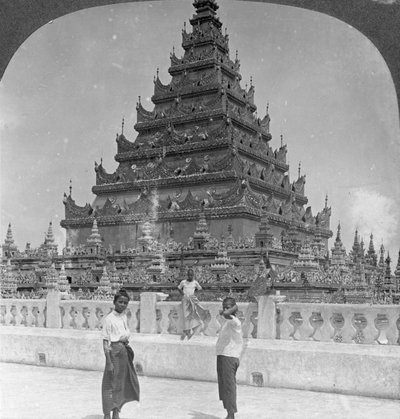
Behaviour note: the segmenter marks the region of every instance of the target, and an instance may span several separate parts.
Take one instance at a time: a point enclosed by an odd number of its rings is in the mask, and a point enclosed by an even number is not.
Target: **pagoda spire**
[[[219,28],[223,25],[216,16],[216,12],[219,7],[215,0],[195,0],[193,4],[196,10],[196,14],[190,20],[190,22],[193,26],[197,25],[201,25],[205,22],[211,22]]]
[[[335,246],[331,249],[332,255],[331,265],[345,265],[346,261],[346,251],[342,243],[341,238],[341,228],[340,221],[337,228],[337,233],[334,245]]]
[[[97,221],[98,220],[94,219],[91,231],[91,233],[87,240],[87,244],[90,245],[101,245],[102,243],[101,235],[100,234],[98,228]]]
[[[8,227],[5,241],[5,245],[10,246],[14,245],[13,233],[12,232],[11,223],[9,223]]]
[[[369,247],[368,246],[367,256],[367,260],[370,265],[375,266],[377,265],[377,256],[374,247],[373,239],[373,235],[371,232],[370,236]]]
[[[384,255],[385,249],[383,243],[380,248],[380,256],[378,266],[383,269],[384,267]]]
[[[399,291],[400,289],[400,249],[399,251],[397,265],[395,269],[394,273],[396,284],[396,290]]]
[[[6,236],[2,250],[3,257],[7,257],[8,258],[13,257],[18,250],[16,244],[15,246],[11,225],[11,223],[9,223]]]
[[[55,240],[54,237],[52,225],[52,221],[50,221],[49,224],[48,230],[45,236],[44,244],[47,245],[54,245]]]

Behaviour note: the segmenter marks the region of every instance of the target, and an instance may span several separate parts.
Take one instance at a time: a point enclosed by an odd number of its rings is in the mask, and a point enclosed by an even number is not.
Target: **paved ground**
[[[102,372],[31,366],[27,365],[0,363],[1,404],[0,419],[102,419],[100,392]],[[329,419],[356,418],[365,419],[369,418],[400,419],[400,401],[339,395],[306,391],[239,386],[238,391],[238,419],[274,418],[285,419],[298,419],[325,418]],[[140,404],[132,402],[126,405],[122,411],[121,419],[139,418],[144,419],[217,419],[225,417],[225,413],[218,399],[216,383],[144,377],[139,377],[142,397]]]

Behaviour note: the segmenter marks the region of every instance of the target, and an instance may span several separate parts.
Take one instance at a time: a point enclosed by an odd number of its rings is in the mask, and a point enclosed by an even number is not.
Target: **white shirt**
[[[203,289],[202,288],[199,283],[195,280],[190,281],[186,280],[182,280],[179,285],[178,288],[182,290],[183,290],[183,294],[187,296],[191,296],[194,295],[196,289],[199,290]]]
[[[233,316],[233,319],[227,319],[222,326],[218,336],[218,339],[216,345],[216,354],[231,357],[239,358],[241,354],[243,346],[243,342],[241,322],[238,318]]]
[[[129,338],[130,334],[127,324],[127,317],[125,313],[119,313],[114,310],[106,316],[103,321],[102,335],[103,339],[109,342],[117,342],[126,337]]]

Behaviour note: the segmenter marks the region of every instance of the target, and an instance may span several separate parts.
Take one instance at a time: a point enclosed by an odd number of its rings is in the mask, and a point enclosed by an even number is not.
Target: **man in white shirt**
[[[228,297],[223,300],[223,309],[219,312],[226,320],[221,328],[216,345],[218,383],[219,393],[219,397],[228,413],[226,419],[234,419],[234,415],[237,411],[236,396],[236,372],[239,366],[239,360],[243,347],[243,341],[241,323],[236,316],[238,309],[234,298]]]

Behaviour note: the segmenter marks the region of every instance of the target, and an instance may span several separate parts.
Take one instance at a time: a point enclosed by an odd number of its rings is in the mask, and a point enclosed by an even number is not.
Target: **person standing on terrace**
[[[217,369],[219,397],[228,413],[226,419],[234,419],[237,408],[236,379],[236,373],[239,366],[239,359],[243,349],[243,342],[241,322],[236,316],[238,308],[233,297],[228,297],[223,300],[223,307],[220,313],[225,319],[218,336],[216,345],[217,365]]]
[[[186,336],[189,340],[195,333],[199,327],[204,327],[204,320],[206,317],[206,312],[200,304],[198,299],[195,295],[195,290],[201,290],[202,288],[198,282],[194,278],[194,270],[190,267],[187,272],[187,279],[181,281],[178,287],[179,292],[183,295],[182,304],[184,323],[183,333],[180,340],[184,340]]]
[[[102,400],[104,419],[111,419],[111,411],[112,413],[112,419],[120,419],[119,413],[126,402],[133,401],[139,401],[140,392],[139,383],[133,363],[134,353],[132,349],[129,345],[129,339],[130,333],[127,324],[126,308],[129,302],[129,296],[125,290],[119,290],[114,297],[114,310],[107,315],[103,321],[102,335],[103,339],[103,346],[106,362],[102,383]]]

